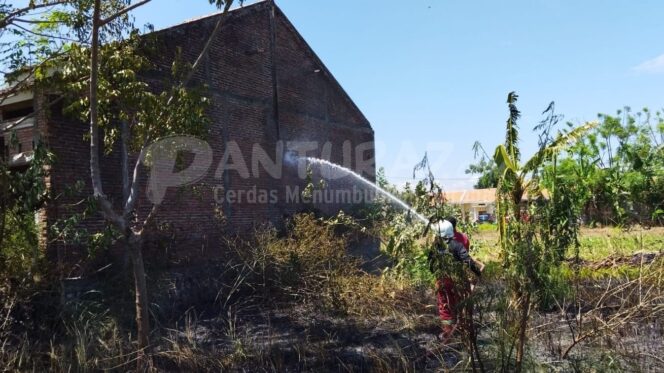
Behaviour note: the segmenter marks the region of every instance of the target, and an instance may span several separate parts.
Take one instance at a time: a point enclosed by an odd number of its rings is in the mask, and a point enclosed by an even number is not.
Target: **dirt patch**
[[[157,353],[157,364],[165,368],[172,364],[174,350],[198,350],[229,357],[228,366],[237,371],[258,369],[271,366],[283,371],[383,371],[442,370],[454,368],[463,358],[463,351],[457,343],[445,347],[436,339],[440,329],[436,314],[403,315],[369,318],[325,314],[306,306],[289,304],[277,309],[256,309],[240,311],[236,314],[189,322],[185,327],[173,331],[161,340],[171,342],[171,346],[159,346]]]

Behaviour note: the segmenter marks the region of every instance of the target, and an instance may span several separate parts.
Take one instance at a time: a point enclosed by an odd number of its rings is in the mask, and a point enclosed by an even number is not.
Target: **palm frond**
[[[530,158],[524,165],[521,171],[522,175],[527,174],[536,170],[546,161],[551,159],[569,146],[577,141],[590,130],[600,124],[596,121],[588,122],[566,133],[561,133],[547,146],[541,149]]]

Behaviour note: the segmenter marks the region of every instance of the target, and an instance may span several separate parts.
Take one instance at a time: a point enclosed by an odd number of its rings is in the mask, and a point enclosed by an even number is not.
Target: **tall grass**
[[[304,214],[294,218],[283,233],[269,227],[258,228],[251,236],[229,238],[225,246],[228,256],[222,261],[208,263],[209,269],[199,269],[201,293],[175,308],[166,303],[183,294],[180,284],[159,281],[155,285],[153,312],[156,322],[152,338],[150,369],[154,371],[219,371],[234,370],[257,371],[375,371],[470,370],[469,360],[461,344],[442,346],[434,337],[440,331],[435,308],[435,296],[429,287],[390,274],[372,275],[363,271],[359,260],[346,254],[356,232],[351,223]],[[7,370],[72,372],[77,371],[127,371],[134,368],[136,358],[132,320],[122,310],[131,309],[130,296],[124,300],[105,290],[93,300],[78,300],[59,306],[58,289],[46,286],[47,281],[16,284],[6,280],[0,288],[0,366]],[[547,301],[534,311],[533,344],[524,367],[528,369],[591,369],[595,367],[629,367],[627,349],[600,347],[601,343],[613,338],[605,329],[578,342],[564,360],[560,351],[569,347],[571,339],[565,317],[573,322],[579,311],[584,322],[575,330],[588,334],[605,322],[617,322],[620,311],[632,316],[635,324],[623,325],[618,329],[631,339],[644,332],[640,323],[650,320],[646,308],[633,313],[635,307],[661,307],[660,260],[640,267],[628,264],[636,274],[630,277],[615,273],[603,278],[579,277],[569,263],[562,267],[547,294]],[[473,296],[480,348],[488,371],[499,367],[499,362],[492,359],[505,340],[505,331],[499,324],[500,312],[507,312],[500,266],[488,261],[483,278]],[[149,274],[154,280],[172,278],[172,271],[160,273],[154,267]],[[601,309],[592,308],[607,290],[609,295]],[[629,238],[611,238],[616,245],[631,242]],[[652,365],[655,359],[636,354],[634,358],[649,359],[642,366]],[[490,245],[476,247],[474,254],[490,251]],[[652,347],[641,349],[638,354],[652,354]],[[614,308],[618,299],[626,299],[620,308]],[[642,242],[659,242],[645,235]]]

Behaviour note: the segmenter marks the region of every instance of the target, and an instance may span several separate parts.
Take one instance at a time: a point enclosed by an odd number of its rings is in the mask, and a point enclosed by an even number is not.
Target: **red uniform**
[[[445,324],[454,324],[456,320],[456,309],[460,296],[455,288],[455,284],[452,278],[446,276],[443,278],[436,281],[437,293],[437,300],[439,317],[443,322]],[[454,236],[454,240],[463,245],[463,246],[467,251],[470,246],[469,240],[465,234],[455,231]]]
[[[458,302],[458,295],[455,289],[455,285],[453,281],[450,277],[445,277],[441,279],[438,279],[436,283],[437,291],[437,300],[439,317],[444,324],[454,324],[456,319],[456,309]]]
[[[470,246],[470,242],[467,236],[463,233],[456,231],[454,233],[454,240],[462,244],[467,249],[465,250],[469,250]]]

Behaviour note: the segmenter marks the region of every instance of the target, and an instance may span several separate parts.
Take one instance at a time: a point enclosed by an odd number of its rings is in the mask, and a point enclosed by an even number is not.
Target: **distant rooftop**
[[[486,189],[475,189],[452,191],[446,191],[443,193],[446,202],[452,204],[486,203],[495,203],[496,195],[496,188],[488,188]]]
[[[483,189],[474,189],[451,191],[445,191],[443,194],[445,201],[450,204],[491,204],[496,202],[496,188],[487,188]],[[542,195],[547,199],[549,198],[549,193],[544,189]],[[522,201],[526,201],[530,198],[527,193],[524,193]]]

